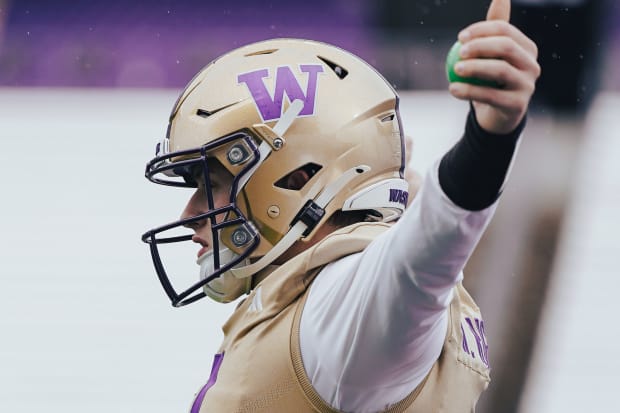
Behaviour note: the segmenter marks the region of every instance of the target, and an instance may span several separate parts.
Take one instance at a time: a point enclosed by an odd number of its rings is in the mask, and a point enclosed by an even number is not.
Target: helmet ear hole
[[[303,169],[299,169],[294,171],[288,175],[286,181],[286,185],[285,183],[287,189],[296,190],[300,190],[305,184],[310,179],[307,173]]]
[[[278,180],[274,185],[280,188],[292,190],[301,190],[306,184],[323,166],[313,163],[309,163],[289,173],[283,177]]]

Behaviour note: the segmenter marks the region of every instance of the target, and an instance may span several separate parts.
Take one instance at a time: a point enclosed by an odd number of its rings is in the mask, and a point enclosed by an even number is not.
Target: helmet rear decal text
[[[400,204],[404,206],[407,206],[409,193],[406,191],[399,189],[390,189],[389,192],[389,202],[395,202]]]
[[[324,72],[323,66],[316,64],[299,65],[300,71],[307,76],[307,86],[304,94],[302,86],[290,66],[281,66],[276,69],[273,95],[270,94],[263,80],[271,75],[269,69],[262,69],[238,75],[237,80],[239,84],[244,83],[251,94],[263,121],[272,121],[280,118],[283,112],[284,94],[288,97],[289,102],[299,99],[305,104],[299,115],[302,116],[309,116],[314,115],[315,105],[318,83],[318,74]]]

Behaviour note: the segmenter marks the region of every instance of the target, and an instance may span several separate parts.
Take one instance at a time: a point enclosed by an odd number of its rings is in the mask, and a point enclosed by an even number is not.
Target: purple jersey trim
[[[196,397],[192,406],[190,413],[198,413],[202,404],[204,398],[208,389],[214,385],[216,381],[218,372],[222,362],[225,353],[221,353],[215,355],[210,376],[208,382],[205,384]]]

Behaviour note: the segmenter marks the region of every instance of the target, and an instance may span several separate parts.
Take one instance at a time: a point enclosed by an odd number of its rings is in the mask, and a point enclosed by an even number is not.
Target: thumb
[[[492,0],[488,10],[486,20],[502,20],[507,22],[510,20],[511,0]]]

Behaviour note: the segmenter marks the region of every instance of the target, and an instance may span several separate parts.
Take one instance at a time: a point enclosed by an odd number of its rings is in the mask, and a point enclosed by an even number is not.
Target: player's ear
[[[310,176],[305,170],[300,168],[294,171],[287,176],[286,181],[286,188],[293,190],[298,190],[302,188],[306,184],[310,178]]]

